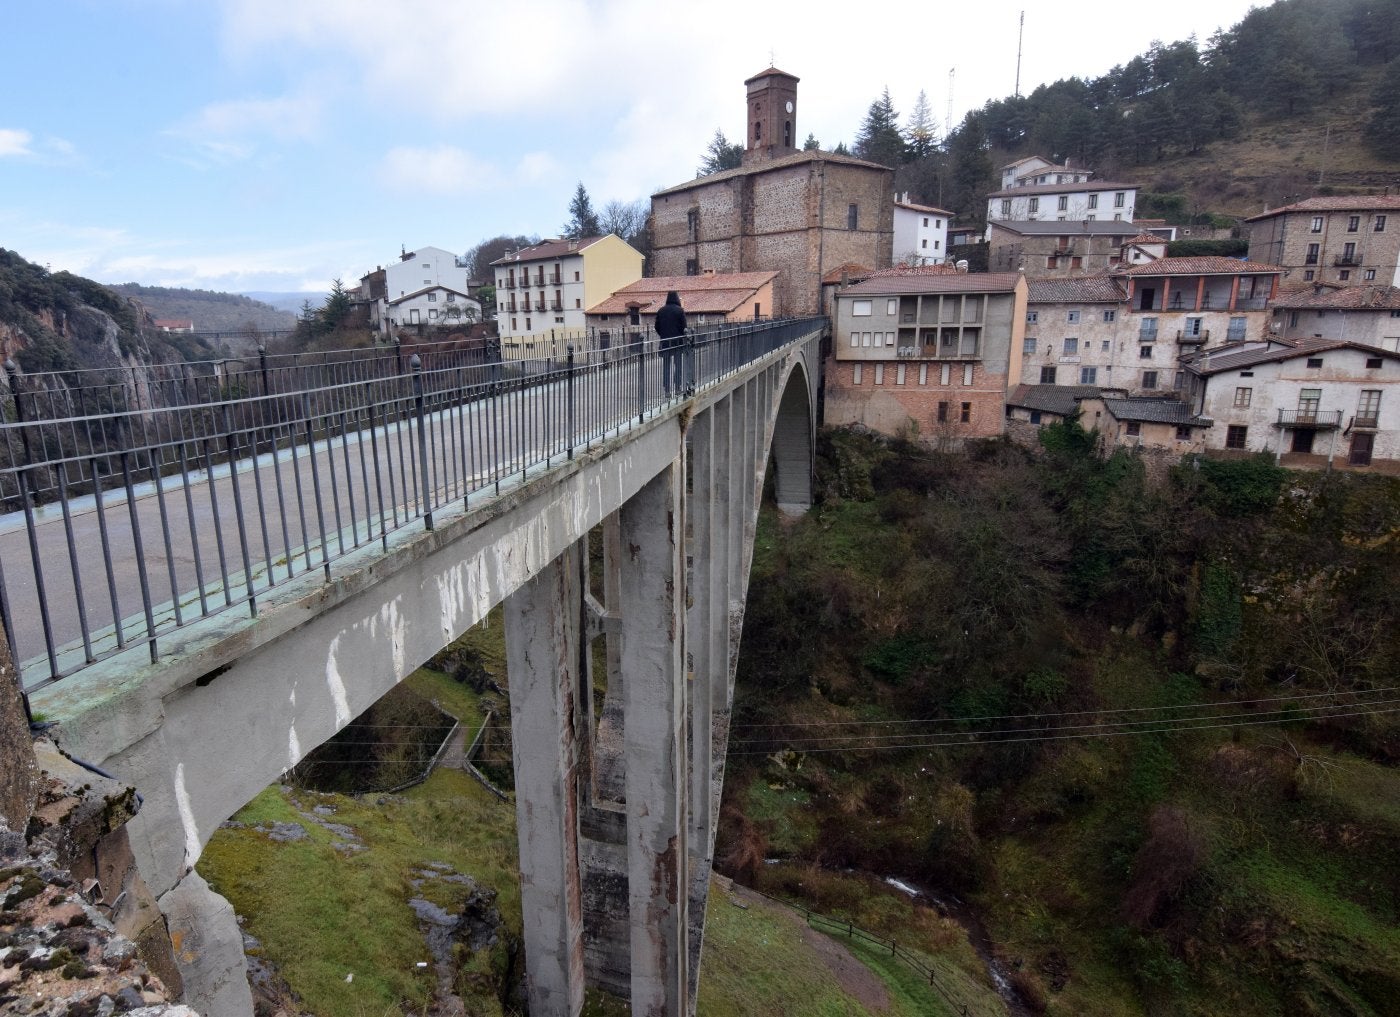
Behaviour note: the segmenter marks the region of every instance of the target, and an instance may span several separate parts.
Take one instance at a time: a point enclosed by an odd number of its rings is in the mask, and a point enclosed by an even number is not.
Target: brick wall
[[[998,436],[1004,432],[1005,375],[992,373],[982,363],[948,362],[948,382],[943,383],[943,361],[890,361],[860,364],[830,359],[826,366],[825,420],[830,425],[860,424],[890,435],[915,432],[920,439],[942,445],[956,444],[964,438]],[[964,384],[964,366],[972,367],[970,384]],[[963,403],[969,404],[968,421],[962,421]],[[939,404],[946,404],[945,420],[939,420]],[[855,379],[859,367],[860,381]]]

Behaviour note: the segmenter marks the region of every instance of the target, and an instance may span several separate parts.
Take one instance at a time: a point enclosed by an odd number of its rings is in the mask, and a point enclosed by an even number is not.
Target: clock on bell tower
[[[744,163],[779,157],[796,151],[796,95],[797,77],[771,67],[746,80],[746,99],[747,141],[744,154]]]

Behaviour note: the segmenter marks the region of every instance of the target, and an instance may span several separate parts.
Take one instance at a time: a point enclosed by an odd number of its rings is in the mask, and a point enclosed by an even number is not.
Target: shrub
[[[1168,904],[1177,898],[1202,867],[1208,856],[1207,841],[1197,824],[1186,810],[1178,806],[1162,805],[1154,809],[1149,820],[1149,834],[1133,862],[1132,880],[1122,900],[1122,915],[1128,924],[1139,930],[1148,929]]]

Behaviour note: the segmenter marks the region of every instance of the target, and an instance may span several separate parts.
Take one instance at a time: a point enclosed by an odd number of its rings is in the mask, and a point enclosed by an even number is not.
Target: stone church
[[[890,266],[893,236],[893,170],[853,157],[796,148],[797,77],[771,67],[746,80],[746,143],[742,165],[663,190],[652,196],[653,240],[651,275],[694,275],[772,270],[779,273],[774,285],[774,315],[821,314],[821,280],[824,273],[841,266],[856,264],[878,269]]]

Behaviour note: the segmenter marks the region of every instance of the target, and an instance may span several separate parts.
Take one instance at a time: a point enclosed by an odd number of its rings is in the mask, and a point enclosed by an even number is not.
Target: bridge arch
[[[529,799],[537,817],[552,800],[562,835],[521,827],[523,879],[542,889],[543,901],[527,902],[527,966],[542,1012],[578,1012],[584,978],[607,981],[676,1015],[693,999],[707,882],[693,877],[708,870],[754,527],[770,455],[785,508],[809,506],[821,322],[785,346],[723,376],[686,401],[663,407],[628,432],[461,511],[437,510],[432,530],[394,533],[345,559],[329,582],[314,572],[286,585],[253,616],[218,615],[186,628],[179,649],[153,664],[113,656],[34,695],[35,707],[60,720],[60,745],[137,785],[147,805],[128,828],[137,862],[171,924],[193,948],[182,959],[187,1001],[210,1017],[251,1013],[240,938],[231,910],[192,870],[204,845],[221,823],[315,746],[322,744],[417,667],[504,602],[511,627],[512,721],[552,735],[515,738],[516,747],[552,745],[552,750],[516,756],[517,781],[540,786]],[[567,733],[588,730],[586,676],[577,670],[584,627],[615,636],[626,681],[624,802],[647,801],[648,823],[639,825],[636,808],[578,808],[591,758]],[[621,860],[632,895],[621,906],[630,951],[622,964],[595,949],[607,934],[582,911],[590,856],[581,859],[577,833],[597,834],[595,858]],[[615,601],[588,609],[579,567],[590,531],[600,525],[613,532],[612,550],[622,576]],[[602,864],[594,887],[619,875]],[[618,904],[597,897],[594,913]]]

